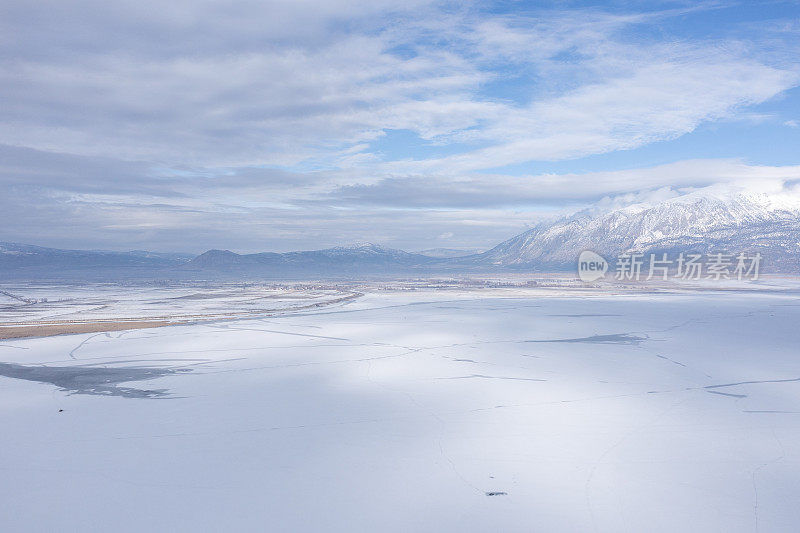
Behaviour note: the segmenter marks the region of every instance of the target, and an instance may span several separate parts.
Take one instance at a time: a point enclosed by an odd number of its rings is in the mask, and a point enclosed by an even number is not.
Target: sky
[[[800,5],[795,1],[636,1],[450,2],[362,0],[307,1],[0,0],[0,240],[61,248],[200,252],[214,248],[248,252],[314,249],[365,241],[408,250],[435,248],[489,248],[537,223],[593,206],[614,206],[667,197],[710,186],[735,186],[780,193],[800,184]]]

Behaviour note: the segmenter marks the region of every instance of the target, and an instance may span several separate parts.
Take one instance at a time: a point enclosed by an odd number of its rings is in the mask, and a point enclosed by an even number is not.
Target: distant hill
[[[65,277],[80,276],[88,273],[94,276],[114,278],[145,274],[178,266],[191,260],[193,256],[188,254],[147,252],[138,250],[125,252],[78,250],[66,250],[14,243],[0,242],[0,277]]]
[[[410,272],[433,265],[435,260],[426,256],[383,247],[369,243],[362,243],[351,246],[337,247],[322,250],[276,253],[237,254],[227,250],[209,250],[180,267],[183,272],[215,272],[224,271],[229,273],[291,278],[300,276],[327,277],[349,277],[353,275],[372,275]]]

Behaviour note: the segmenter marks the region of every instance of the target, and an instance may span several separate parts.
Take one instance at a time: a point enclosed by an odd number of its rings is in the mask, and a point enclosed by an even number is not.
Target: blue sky
[[[367,240],[405,249],[490,247],[541,220],[595,205],[619,205],[719,185],[789,194],[800,178],[800,6],[795,2],[426,2],[403,3],[352,0],[276,2],[177,0],[166,5],[147,0],[104,2],[94,0],[25,2],[13,0],[0,5],[0,80],[4,101],[0,114],[0,240],[60,247],[200,251],[213,247],[245,251],[309,249]]]

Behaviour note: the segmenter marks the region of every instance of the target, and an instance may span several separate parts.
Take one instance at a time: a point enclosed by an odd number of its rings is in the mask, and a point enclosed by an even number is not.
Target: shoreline
[[[56,324],[0,326],[0,340],[17,339],[40,337],[48,337],[60,335],[90,333],[97,333],[138,329],[147,329],[168,326],[177,324],[180,322],[156,321],[114,321]]]

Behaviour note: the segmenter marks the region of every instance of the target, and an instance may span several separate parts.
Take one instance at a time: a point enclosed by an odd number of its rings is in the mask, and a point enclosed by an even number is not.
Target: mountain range
[[[624,253],[665,253],[694,252],[704,254],[720,252],[752,254],[758,252],[763,256],[765,269],[777,272],[800,273],[800,201],[791,196],[745,193],[726,195],[704,192],[684,195],[654,204],[638,204],[599,213],[589,209],[552,223],[542,223],[480,255],[479,261],[510,268],[564,269],[574,267],[581,251],[590,249],[610,260]]]
[[[77,250],[59,249],[23,244],[0,242],[0,278],[27,278],[96,277],[112,279],[119,277],[149,277],[153,273],[173,269],[190,261],[194,256],[188,254],[151,252],[138,250],[122,252],[95,250]]]
[[[336,277],[385,273],[408,273],[435,264],[437,260],[428,256],[387,248],[370,243],[358,243],[350,246],[329,248],[324,250],[277,253],[270,252],[240,255],[227,250],[210,250],[198,256],[180,267],[184,272],[202,272],[213,271],[244,275],[271,275],[299,277]]]
[[[517,271],[570,271],[575,269],[577,258],[581,251],[591,249],[609,260],[627,252],[652,253],[698,252],[762,253],[763,271],[800,274],[800,202],[792,196],[744,193],[726,195],[704,192],[688,194],[653,204],[639,204],[601,211],[593,208],[550,222],[543,222],[485,252],[462,255],[455,253],[411,253],[367,243],[321,250],[278,253],[239,254],[226,250],[210,250],[198,256],[138,251],[121,252],[65,250],[0,242],[0,278],[85,277],[109,279],[133,277],[162,278],[195,278],[312,279],[363,276],[409,275]]]

